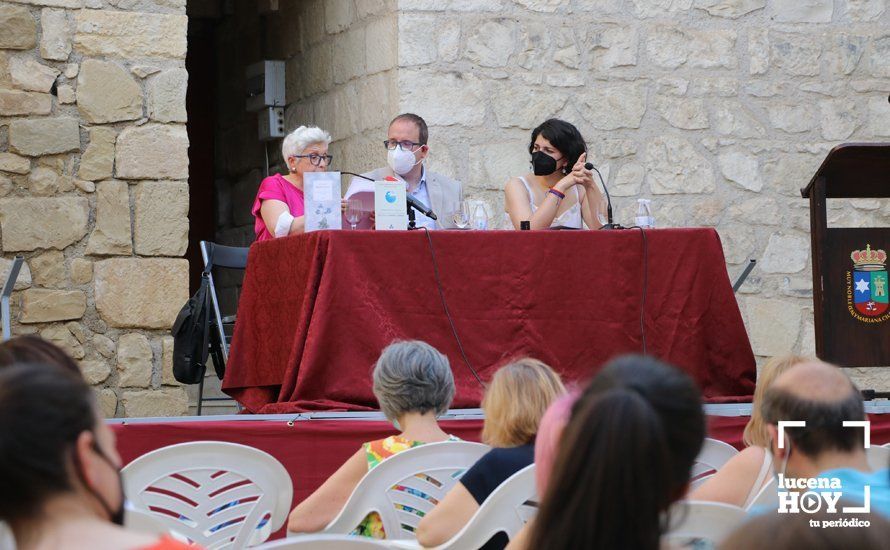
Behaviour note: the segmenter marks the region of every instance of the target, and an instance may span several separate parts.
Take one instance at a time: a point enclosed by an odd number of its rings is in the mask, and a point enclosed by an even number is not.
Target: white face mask
[[[388,151],[388,163],[389,165],[395,173],[401,176],[407,174],[418,163],[415,159],[414,153],[410,151],[403,151],[400,146]]]

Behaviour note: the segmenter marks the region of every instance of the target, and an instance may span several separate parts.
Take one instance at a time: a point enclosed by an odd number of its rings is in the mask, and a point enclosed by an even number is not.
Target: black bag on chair
[[[201,284],[198,290],[181,309],[172,328],[171,333],[174,338],[173,351],[173,370],[174,378],[179,382],[185,384],[195,384],[202,381],[206,368],[206,363],[210,348],[211,301],[209,289],[209,269],[202,274]]]

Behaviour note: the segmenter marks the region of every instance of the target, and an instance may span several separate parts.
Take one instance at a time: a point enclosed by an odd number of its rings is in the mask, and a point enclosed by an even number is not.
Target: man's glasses
[[[404,151],[411,151],[413,152],[415,148],[425,144],[415,142],[408,140],[399,141],[395,140],[384,140],[384,146],[389,150],[395,150],[397,146]]]
[[[308,158],[311,164],[317,167],[321,165],[323,159],[327,167],[331,164],[333,157],[332,155],[321,155],[313,153],[308,155],[293,155],[293,158]]]

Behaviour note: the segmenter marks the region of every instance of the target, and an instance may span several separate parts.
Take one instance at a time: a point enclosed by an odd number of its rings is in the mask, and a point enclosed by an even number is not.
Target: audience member
[[[828,513],[823,510],[812,514],[763,514],[756,516],[739,527],[718,547],[722,550],[758,550],[768,548],[772,550],[836,550],[840,549],[877,550],[886,548],[890,537],[890,522],[877,514],[871,514],[868,518],[870,525],[866,527],[844,527],[842,522],[855,516],[849,515]],[[811,525],[811,521],[819,522],[817,526]]]
[[[291,512],[287,529],[292,532],[316,532],[321,530],[336,517],[364,475],[384,460],[404,450],[428,443],[457,439],[441,430],[435,418],[448,410],[455,392],[454,382],[448,359],[429,344],[418,341],[395,342],[384,349],[376,364],[373,374],[373,391],[385,416],[401,434],[366,443],[354,454],[325,482]],[[357,534],[378,538],[386,538],[379,515],[371,513],[358,528]]]
[[[743,432],[743,438],[746,448],[732,458],[720,469],[696,490],[690,493],[688,499],[695,500],[721,502],[745,508],[749,506],[764,486],[772,480],[772,462],[769,450],[770,437],[761,410],[765,391],[770,387],[777,377],[794,365],[809,360],[804,357],[791,355],[775,357],[769,361],[761,368],[753,396],[751,417]]]
[[[20,335],[0,343],[0,367],[10,366],[14,364],[29,363],[40,363],[58,366],[71,371],[80,375],[81,371],[76,362],[63,350],[50,342],[35,335]]]
[[[535,453],[534,462],[536,466],[535,471],[536,487],[539,495],[545,494],[564,429],[570,420],[572,408],[579,396],[579,392],[574,391],[559,398],[548,408],[541,420],[535,444]]]
[[[93,392],[80,376],[56,365],[36,364],[19,364],[0,368],[0,487],[4,488],[0,502],[0,519],[10,526],[19,550],[50,548],[69,549],[97,548],[144,549],[176,549],[189,547],[168,538],[129,532],[123,529],[124,498],[120,477],[121,462],[116,451],[114,435],[102,419]]]
[[[551,403],[566,392],[558,374],[545,364],[535,359],[525,358],[507,364],[495,373],[482,401],[485,419],[481,440],[494,447],[471,467],[440,503],[420,521],[417,532],[417,541],[427,547],[442,544],[459,532],[478,510],[480,506],[493,491],[510,476],[533,463],[536,434],[542,417]],[[503,548],[508,541],[504,534],[498,534],[483,548]]]
[[[626,356],[612,361],[594,378],[573,407],[571,420],[566,427],[550,480],[538,514],[527,534],[526,548],[546,548],[550,550],[590,548],[659,549],[669,507],[686,493],[693,464],[705,436],[705,420],[699,389],[688,375],[650,357]]]
[[[864,428],[843,426],[843,421],[862,421],[866,419],[862,397],[858,389],[840,369],[828,364],[817,362],[808,362],[795,365],[778,377],[764,395],[762,411],[770,436],[770,448],[773,458],[774,469],[781,479],[817,478],[838,479],[841,485],[842,499],[852,506],[863,506],[866,487],[870,487],[870,510],[890,518],[890,471],[886,468],[873,472],[869,466],[864,448]],[[785,427],[783,448],[778,447],[779,421],[805,421],[805,427]]]

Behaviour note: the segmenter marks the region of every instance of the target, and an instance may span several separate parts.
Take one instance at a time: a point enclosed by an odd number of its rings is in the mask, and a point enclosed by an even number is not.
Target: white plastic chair
[[[690,483],[690,492],[702,485],[705,481],[716,473],[723,465],[733,457],[738,454],[738,450],[732,446],[724,442],[710,438],[706,438],[699,454],[696,459],[692,469]]]
[[[884,446],[875,446],[873,445],[866,449],[866,454],[869,466],[873,471],[882,470],[890,468],[890,447]]]
[[[377,512],[381,518],[384,530],[388,539],[414,539],[417,525],[424,515],[440,502],[470,466],[491,449],[487,445],[461,441],[448,441],[426,444],[399,453],[385,460],[366,474],[356,487],[339,514],[322,532],[334,534],[350,534],[370,512]]]
[[[671,525],[668,531],[661,540],[671,545],[683,545],[693,541],[707,540],[717,545],[737,527],[747,519],[746,511],[739,507],[723,503],[684,500],[673,505],[671,509]]]
[[[155,450],[138,458],[123,469],[124,490],[133,507],[149,513],[174,532],[183,535],[193,542],[211,550],[223,548],[243,548],[261,543],[283,524],[290,509],[293,491],[290,475],[272,455],[251,447],[227,442],[205,441],[178,444]]]
[[[537,492],[535,484],[535,468],[533,464],[512,475],[490,494],[464,528],[449,541],[438,547],[441,550],[458,550],[481,547],[493,536],[503,531],[511,540],[519,531],[537,512]]]
[[[258,550],[347,550],[386,549],[391,548],[386,542],[366,537],[337,534],[311,534],[305,535],[292,536],[282,540],[264,544],[254,548]]]

